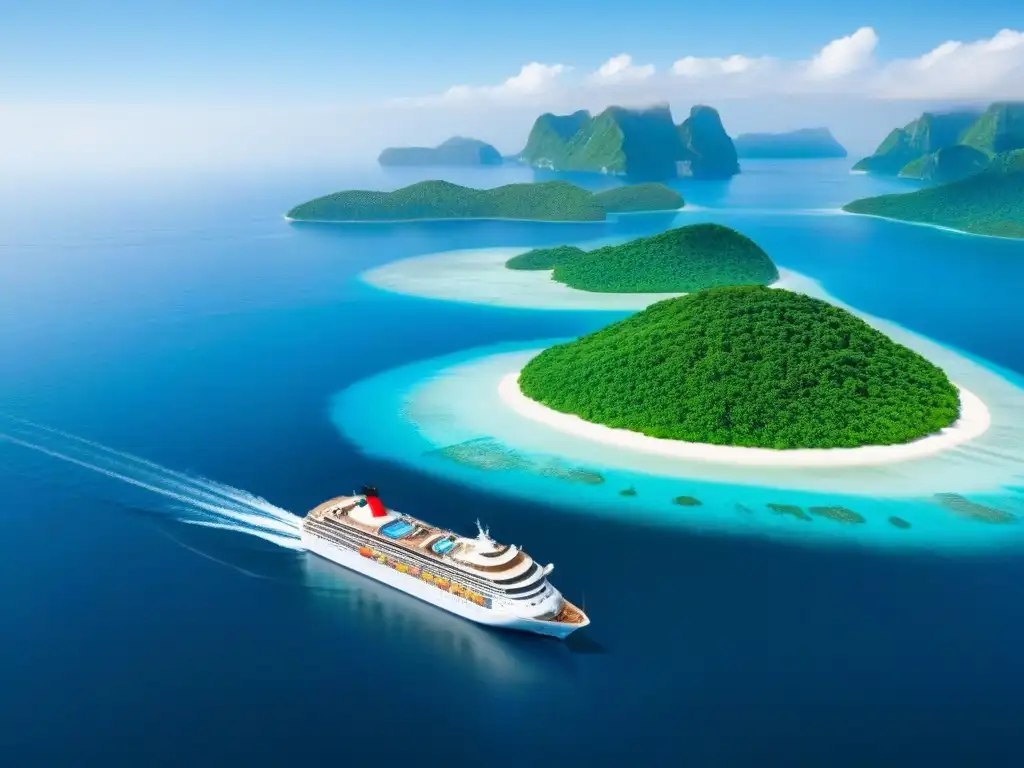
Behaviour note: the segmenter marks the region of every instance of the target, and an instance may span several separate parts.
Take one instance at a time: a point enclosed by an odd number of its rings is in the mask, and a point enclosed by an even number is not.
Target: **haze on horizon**
[[[124,14],[61,0],[48,0],[50,15],[39,4],[15,10],[0,32],[0,170],[7,174],[45,170],[304,166],[323,163],[371,163],[385,145],[431,145],[457,134],[484,139],[508,155],[519,151],[537,114],[669,102],[679,123],[694,103],[716,106],[730,134],[827,126],[854,156],[866,154],[893,128],[928,110],[944,110],[1024,97],[1024,31],[1006,27],[1017,18],[1007,0],[980,0],[967,9],[948,0],[938,0],[924,21],[914,4],[869,0],[858,7],[856,16],[877,18],[876,27],[851,18],[848,10],[824,9],[809,0],[786,0],[769,12],[746,0],[717,15],[710,10],[684,12],[658,1],[633,11],[599,0],[566,41],[531,23],[512,28],[496,8],[472,17],[471,3],[454,0],[451,8],[428,12],[407,2],[384,1],[374,9],[339,8],[311,0],[284,8],[238,5],[237,13],[202,11],[190,2],[173,11],[146,3]],[[573,14],[526,0],[517,4],[517,17],[532,8],[553,24]]]

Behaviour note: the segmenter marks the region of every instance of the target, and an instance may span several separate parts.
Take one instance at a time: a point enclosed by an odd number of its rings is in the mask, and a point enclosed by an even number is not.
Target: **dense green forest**
[[[959,180],[983,171],[989,164],[991,159],[988,154],[971,146],[960,144],[943,148],[933,153],[925,155],[910,162],[899,171],[900,178],[912,178],[941,183]]]
[[[699,105],[692,108],[686,120],[676,126],[669,106],[662,105],[641,109],[634,109],[612,106],[593,117],[587,110],[561,116],[547,113],[537,118],[519,158],[532,166],[565,171],[582,171],[628,175],[636,178],[661,179],[685,176],[700,178],[728,178],[739,172],[735,148],[722,123],[718,112],[711,107]]]
[[[651,211],[682,207],[682,196],[659,183],[620,187],[596,194],[565,181],[511,184],[490,189],[478,190],[439,180],[420,182],[392,192],[352,190],[339,192],[312,200],[297,206],[287,213],[289,219],[312,221],[398,221],[402,220],[495,218],[555,221],[601,221],[606,219],[608,211]]]
[[[758,286],[718,288],[657,303],[637,314],[574,341],[549,348],[530,361],[521,372],[520,387],[527,396],[555,410],[575,414],[587,420],[652,436],[693,442],[780,449],[850,447],[904,443],[937,432],[959,418],[958,392],[941,370],[916,353],[896,343],[847,311],[801,294]]]
[[[768,284],[778,280],[777,268],[765,252],[753,241],[732,229],[716,224],[698,224],[675,229],[650,237],[641,238],[622,244],[586,251],[570,246],[534,250],[510,259],[505,265],[513,269],[553,269],[552,279],[579,290],[622,293],[641,292],[664,293],[686,293],[723,285]]]
[[[683,207],[684,199],[678,192],[660,183],[643,183],[617,187],[595,194],[595,196],[608,212],[617,213],[663,211],[676,210]]]
[[[972,233],[1024,239],[1024,149],[996,156],[984,171],[954,182],[905,194],[893,194],[861,199],[844,206],[844,210],[855,213],[874,215],[905,221],[933,224]]]
[[[513,257],[506,262],[506,267],[518,270],[553,270],[557,265],[566,263],[570,259],[583,255],[587,252],[575,246],[565,246],[535,249]]]

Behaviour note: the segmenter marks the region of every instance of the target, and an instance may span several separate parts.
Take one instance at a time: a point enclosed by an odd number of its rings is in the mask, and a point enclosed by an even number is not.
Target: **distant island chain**
[[[962,111],[946,113],[927,113],[903,127],[893,130],[872,155],[854,165],[855,171],[937,182],[938,186],[907,193],[860,199],[844,206],[844,211],[952,229],[972,234],[1012,238],[1024,238],[1024,102],[999,102],[982,112]]]
[[[595,193],[565,181],[509,184],[490,189],[473,189],[445,181],[431,180],[416,183],[392,192],[356,190],[339,192],[321,197],[296,206],[285,215],[291,221],[348,222],[378,222],[421,221],[441,219],[496,219],[531,221],[585,222],[606,220],[609,213],[634,213],[678,210],[684,206],[683,196],[661,183],[647,183],[621,187]]]
[[[725,179],[740,172],[738,158],[816,158],[845,157],[847,153],[826,128],[811,128],[776,134],[742,134],[734,141],[725,130],[718,111],[708,105],[695,105],[683,121],[677,125],[667,104],[640,109],[611,106],[595,116],[585,109],[564,115],[546,113],[536,118],[523,149],[507,161],[556,171],[585,172],[642,177],[657,180],[680,177]],[[495,147],[477,139],[455,136],[435,147],[388,147],[377,158],[381,166],[494,166],[506,161]]]

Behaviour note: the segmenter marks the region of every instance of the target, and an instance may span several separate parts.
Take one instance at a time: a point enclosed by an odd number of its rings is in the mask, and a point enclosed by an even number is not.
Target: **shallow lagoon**
[[[499,381],[552,341],[490,347],[408,366],[376,376],[337,395],[331,417],[344,434],[356,434],[366,414],[399,414],[386,430],[387,438],[363,443],[365,452],[501,493],[558,502],[578,511],[703,529],[787,539],[965,550],[1023,543],[1024,501],[1015,488],[1024,484],[1024,393],[1019,376],[841,302],[816,281],[785,268],[794,262],[803,265],[815,254],[795,253],[791,239],[796,234],[825,249],[817,257],[834,258],[863,237],[861,224],[831,208],[715,208],[695,206],[673,219],[674,226],[701,220],[719,220],[755,237],[780,264],[781,287],[804,292],[843,306],[944,368],[952,380],[982,398],[992,414],[992,426],[980,437],[931,457],[883,466],[818,469],[797,469],[726,466],[654,456],[591,442],[519,417],[496,395]],[[550,280],[550,273],[507,270],[502,264],[523,248],[494,248],[432,254],[391,262],[363,274],[360,279],[383,290],[442,300],[546,310],[638,310],[668,295],[608,295],[576,291]],[[872,222],[895,237],[913,238],[943,255],[972,240],[936,230],[911,233],[890,222]],[[923,287],[912,279],[905,285],[907,298]],[[851,286],[835,276],[828,283],[838,291]],[[875,293],[887,295],[894,285],[874,283]],[[610,241],[604,239],[587,241],[586,248]],[[700,500],[699,504],[678,501],[680,496]]]
[[[555,565],[555,586],[584,604],[594,623],[571,644],[488,632],[372,582],[251,536],[166,520],[166,498],[0,441],[1,559],[11,587],[0,592],[0,709],[6,718],[0,763],[41,765],[169,763],[268,766],[307,761],[460,763],[449,742],[395,739],[391,711],[414,705],[417,725],[433,733],[458,731],[459,755],[487,754],[492,766],[519,765],[527,753],[540,764],[762,765],[782,753],[795,765],[1019,764],[1023,560],[1015,548],[968,557],[899,548],[818,546],[827,541],[855,543],[832,512],[810,511],[817,494],[781,490],[763,498],[786,539],[795,524],[844,534],[795,546],[763,537],[763,521],[742,536],[708,527],[645,524],[714,506],[714,484],[675,479],[661,492],[610,474],[603,487],[565,461],[540,467],[551,484],[502,470],[504,487],[438,453],[436,465],[374,449],[395,436],[394,450],[423,453],[432,446],[390,407],[438,369],[587,332],[623,316],[614,312],[545,312],[422,299],[376,290],[357,278],[368,269],[411,256],[461,249],[528,247],[593,237],[591,229],[478,222],[364,229],[285,226],[279,214],[297,201],[345,187],[397,188],[417,179],[410,173],[321,168],[310,174],[270,175],[261,168],[244,177],[189,179],[100,192],[40,183],[36,199],[20,184],[0,208],[3,409],[250,492],[297,514],[362,482],[376,482],[395,507],[467,533],[478,516],[498,536]],[[762,243],[782,264],[814,278],[844,302],[973,355],[1024,372],[1024,247],[856,218],[778,212],[840,205],[897,184],[848,174],[843,164],[753,164],[731,183],[680,183],[702,218],[733,224]],[[399,374],[368,395],[385,409],[337,432],[328,417],[332,394],[378,375]],[[636,511],[628,517],[595,516],[564,502],[565,477],[582,494]],[[530,178],[523,168],[452,173],[451,181],[480,186]],[[473,444],[448,452],[456,458],[501,467],[523,460]],[[436,690],[443,683],[444,707],[419,707],[394,692]],[[844,508],[868,516],[871,501],[844,497]],[[339,711],[362,739],[338,739]],[[649,223],[631,216],[625,235],[647,235]],[[520,482],[533,483],[545,497],[517,495]],[[1013,535],[1016,525],[977,526]],[[516,751],[493,750],[512,739]]]

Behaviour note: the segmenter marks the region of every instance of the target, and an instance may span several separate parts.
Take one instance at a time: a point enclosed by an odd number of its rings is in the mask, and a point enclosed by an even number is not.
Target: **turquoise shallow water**
[[[459,249],[522,247],[595,237],[591,228],[480,223],[362,229],[287,226],[280,214],[298,201],[345,187],[395,189],[423,173],[321,167],[313,172],[142,180],[132,185],[20,183],[0,197],[0,411],[79,434],[158,466],[26,428],[15,432],[81,465],[0,438],[0,617],[0,762],[3,766],[388,764],[487,765],[770,765],[817,766],[1022,764],[1024,562],[1017,547],[988,546],[981,536],[1014,542],[1018,526],[961,526],[980,541],[962,554],[945,546],[861,546],[846,527],[818,517],[809,523],[756,511],[751,535],[738,535],[734,499],[808,504],[820,495],[876,519],[873,498],[786,490],[773,494],[691,478],[649,479],[609,469],[605,485],[565,484],[574,463],[554,460],[535,473],[473,469],[426,453],[437,442],[479,435],[480,418],[431,421],[427,435],[398,414],[408,392],[430,392],[438,371],[588,332],[624,315],[620,312],[522,310],[401,296],[368,287],[358,276],[399,259]],[[681,183],[701,218],[729,221],[845,303],[928,338],[1015,381],[1024,368],[1024,246],[840,216],[798,213],[901,187],[901,183],[848,175],[844,163],[750,164],[729,184]],[[488,631],[294,549],[297,514],[364,483],[376,484],[390,506],[468,534],[478,517],[497,536],[556,566],[552,581],[571,599],[584,603],[593,624],[566,643]],[[446,174],[460,184],[493,185],[532,178],[527,168]],[[338,430],[331,418],[340,391],[367,404]],[[631,216],[605,236],[641,235],[662,224]],[[397,721],[452,739],[394,738]],[[599,503],[614,498],[616,515],[571,502],[565,488]],[[664,500],[685,493],[704,506],[681,508]],[[672,521],[692,511],[699,525]]]
[[[672,226],[713,219],[734,226],[763,244],[783,269],[806,269],[819,280],[790,272],[783,275],[786,286],[843,305],[944,368],[953,381],[983,399],[993,422],[984,435],[925,459],[861,468],[768,470],[672,460],[594,444],[518,417],[496,397],[497,383],[543,347],[542,343],[492,347],[407,366],[360,383],[336,396],[331,415],[339,431],[352,437],[365,433],[368,418],[379,424],[372,438],[363,441],[364,452],[500,493],[552,502],[593,515],[800,541],[966,551],[1022,544],[1024,504],[1017,488],[1024,485],[1024,394],[1018,374],[923,334],[959,331],[978,323],[979,301],[1006,288],[995,284],[997,269],[1020,272],[1020,262],[1003,262],[1021,253],[1021,243],[987,240],[836,213],[834,208],[750,206],[731,198],[726,206],[696,205],[673,219]],[[547,284],[546,273],[516,273],[501,266],[514,248],[458,251],[391,262],[366,273],[362,279],[380,289],[452,301],[553,311],[596,311],[605,323],[661,297],[591,295]],[[1021,335],[993,324],[987,333],[970,341],[975,349],[1000,340],[999,352],[1016,357]],[[551,463],[595,471],[604,482],[588,484],[570,472],[557,479]],[[671,501],[678,496],[692,496],[702,503],[684,507]],[[998,298],[985,308],[990,315],[1008,310]],[[975,276],[979,252],[992,273]],[[833,185],[853,184],[830,167]],[[855,512],[839,521],[837,515],[836,507]],[[848,302],[863,301],[876,315]],[[819,177],[819,193],[831,191]]]
[[[505,373],[519,369],[539,348],[535,343],[500,345],[424,361],[383,373],[347,388],[334,398],[331,414],[337,428],[372,456],[392,460],[457,482],[514,497],[556,503],[577,514],[708,531],[816,543],[963,551],[1024,545],[1023,526],[1009,521],[997,523],[978,518],[985,511],[951,502],[947,494],[1024,518],[1024,497],[1013,486],[1023,477],[1016,456],[999,458],[981,446],[903,465],[823,470],[757,470],[654,458],[594,444],[523,419],[505,407],[497,396],[497,383]],[[864,517],[865,523],[842,522],[807,511],[820,507],[844,507]],[[991,456],[1003,464],[1002,472],[978,482],[978,475]],[[674,500],[684,495],[701,503],[684,507]],[[911,527],[898,527],[889,520],[895,515]]]

